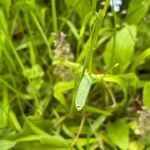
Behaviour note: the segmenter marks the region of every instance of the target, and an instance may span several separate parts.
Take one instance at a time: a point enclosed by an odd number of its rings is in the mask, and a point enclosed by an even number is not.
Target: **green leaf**
[[[119,76],[121,75],[111,75],[109,76],[105,76],[103,79],[104,81],[118,84],[122,89],[123,93],[124,93],[124,97],[126,97],[127,93],[126,88],[127,86],[125,80],[124,80]]]
[[[123,150],[127,150],[129,143],[129,129],[128,124],[124,121],[126,120],[120,119],[113,123],[109,123],[107,126],[107,129],[108,135],[113,144],[114,144],[119,147],[119,148]]]
[[[106,119],[106,117],[104,116],[100,116],[95,120],[94,121],[92,124],[90,122],[90,127],[93,133],[96,133],[96,129],[97,130],[101,127],[99,126],[103,126],[102,125]]]
[[[115,39],[113,36],[112,39],[107,43],[103,56],[105,63],[109,69],[110,68],[112,67],[116,64],[119,63],[119,66],[115,68],[116,72],[122,72],[126,70],[126,69],[129,65],[131,61],[134,50],[135,41],[136,31],[136,27],[132,25],[133,26],[129,26],[127,25],[121,30],[117,33]]]
[[[33,142],[40,141],[40,146],[42,143],[43,147],[45,145],[49,145],[51,147],[55,148],[59,147],[63,148],[64,147],[68,147],[68,145],[67,141],[60,136],[58,135],[51,135],[47,136],[37,135],[30,135],[26,136],[17,140],[16,139],[17,143],[24,143]]]
[[[2,102],[0,108],[0,127],[7,127],[8,126],[8,122],[9,116],[8,117],[9,111],[9,105],[8,94],[8,90],[5,88],[4,87]]]
[[[144,62],[146,58],[150,58],[150,48],[149,48],[145,50],[140,54],[138,55],[136,59],[135,59],[133,64],[131,70],[135,70],[136,68],[139,64]]]
[[[131,141],[129,145],[129,150],[143,150],[143,148],[142,143],[141,143],[137,141]]]
[[[78,40],[79,37],[77,29],[73,23],[69,20],[65,20],[67,18],[63,18],[61,19],[65,22],[66,21],[66,23],[68,26],[70,30],[73,34],[76,39]]]
[[[0,149],[3,150],[8,150],[16,145],[16,142],[14,141],[4,140],[0,140]]]
[[[140,22],[140,21],[145,15],[149,8],[150,2],[149,0],[131,0],[129,4],[129,9],[128,7],[126,18],[126,22],[130,24],[136,24]]]
[[[81,81],[77,90],[77,92],[75,100],[75,104],[78,111],[80,111],[82,109],[85,104],[88,94],[92,84],[92,80],[90,76],[86,73],[85,73]]]
[[[83,20],[86,15],[88,14],[91,9],[91,1],[89,0],[80,0],[80,1],[77,6],[75,10],[81,18]],[[70,0],[65,0],[66,5],[69,7],[75,5],[73,4],[77,2],[76,1]]]
[[[11,5],[12,1],[13,0],[7,0],[3,1],[0,1],[0,5],[2,5],[6,13],[7,17],[8,17]]]
[[[0,21],[1,19],[0,26],[0,46],[1,50],[2,48],[3,43],[6,47],[5,42],[6,38],[5,35],[5,31],[7,34],[8,30],[7,32],[8,28],[7,25],[7,21],[3,10],[0,8]]]
[[[86,43],[84,44],[83,49],[80,54],[77,60],[79,62],[83,61],[85,59],[85,55],[87,57],[88,55],[88,58],[91,54],[91,53],[95,51],[95,48],[97,44],[100,30],[102,25],[102,23],[106,14],[109,4],[109,0],[106,0],[106,2],[104,6],[103,10],[99,10],[99,12],[92,16],[91,15],[90,13],[88,14],[87,15],[85,19],[86,19],[84,23],[89,20],[89,16],[91,18],[90,23],[90,29],[91,31],[90,36]],[[81,35],[80,33],[80,39],[82,35],[81,31],[80,30]],[[89,59],[89,58],[86,60],[90,62]],[[85,26],[83,29],[84,32],[85,28],[84,30]]]
[[[129,87],[129,86],[134,88],[134,90],[136,89],[138,81],[138,79],[136,75],[131,73],[126,74],[112,75],[104,76],[103,79],[104,81],[109,82],[115,83],[119,85],[121,88],[124,94],[124,96],[123,100],[125,100],[126,102],[127,98],[127,93],[128,95],[127,91],[127,87]]]
[[[146,82],[144,86],[143,95],[143,102],[144,106],[145,106],[150,109],[150,82]]]
[[[44,73],[40,65],[36,64],[31,67],[33,68],[29,68],[25,69],[24,74],[24,76],[28,78],[28,79],[41,78],[44,74]]]
[[[34,124],[28,120],[27,123],[27,124],[29,127],[34,133],[35,134],[37,134],[37,136],[29,136],[18,139],[17,143],[18,142],[24,142],[36,140],[40,140],[41,144],[51,145],[49,146],[54,147],[68,147],[68,141],[66,140],[58,134],[56,135],[51,135],[46,132]]]
[[[66,22],[71,31],[77,40],[79,37],[78,32],[76,27],[75,26],[71,21],[67,20],[67,22]],[[64,18],[64,20],[65,20],[65,19]]]
[[[66,101],[64,96],[64,92],[66,92],[68,90],[73,88],[74,86],[74,81],[69,81],[71,82],[61,82],[57,83],[54,87],[54,96],[61,104],[66,105]]]
[[[103,110],[102,109],[90,106],[87,105],[85,109],[85,111],[95,113],[102,114],[103,116],[107,116],[111,115],[111,113]]]
[[[9,114],[10,119],[12,123],[13,124],[17,131],[21,131],[22,129],[17,118],[17,117],[13,111],[10,111]]]

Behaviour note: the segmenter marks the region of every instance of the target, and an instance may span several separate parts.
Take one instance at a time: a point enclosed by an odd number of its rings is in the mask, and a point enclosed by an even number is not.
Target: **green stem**
[[[50,45],[46,36],[37,18],[34,13],[31,12],[31,14],[32,18],[40,33],[48,49],[50,58],[52,58],[52,54]]]
[[[56,6],[55,0],[51,0],[52,12],[53,28],[54,32],[57,32],[58,31],[57,24],[57,19]]]

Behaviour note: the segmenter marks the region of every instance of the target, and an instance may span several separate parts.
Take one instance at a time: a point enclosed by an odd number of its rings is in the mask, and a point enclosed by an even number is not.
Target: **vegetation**
[[[149,0],[81,0],[1,0],[0,3],[0,150],[7,150],[85,150],[118,150],[146,150],[150,149],[150,66],[150,19]]]

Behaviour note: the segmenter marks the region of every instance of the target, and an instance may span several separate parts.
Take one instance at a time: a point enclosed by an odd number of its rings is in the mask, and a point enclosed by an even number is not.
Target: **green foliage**
[[[148,0],[131,0],[130,4],[129,2],[129,7],[127,13],[126,19],[127,23],[131,24],[135,24],[139,23],[142,18],[143,20],[143,18],[148,10],[149,9],[150,1]]]
[[[48,1],[24,0],[5,0],[0,2],[0,149],[5,150],[68,150],[85,150],[83,149],[92,150],[98,149],[107,150],[117,149],[124,150],[141,150],[149,148],[149,142],[150,132],[149,128],[150,122],[150,96],[149,92],[150,86],[150,21],[149,0],[133,0],[123,1],[123,5],[117,4],[120,10],[117,13],[113,7],[117,2],[110,6],[110,0],[101,1],[99,0],[52,0]]]
[[[0,145],[2,150],[8,150],[16,145],[16,142],[7,140],[0,140]]]
[[[70,81],[71,82],[61,82],[57,83],[54,87],[54,95],[57,100],[59,100],[59,102],[60,102],[64,105],[66,105],[66,101],[64,95],[63,96],[64,92],[66,92],[68,90],[73,88],[74,86],[74,82]]]
[[[113,38],[107,43],[106,48],[104,52],[104,59],[105,63],[108,67],[109,68],[115,65],[115,64],[119,64],[119,65],[116,72],[122,73],[123,72],[126,70],[130,63],[134,52],[135,39],[136,33],[136,27],[134,26],[125,26],[122,30],[117,33],[115,37],[111,37]],[[128,44],[125,43],[127,42]]]
[[[75,12],[79,14],[78,15],[82,18],[80,19],[83,20],[85,16],[89,13],[90,10],[91,12],[91,1],[89,0],[79,0],[81,1],[77,0],[73,2],[72,0],[65,0],[66,5],[69,7],[72,7],[77,1],[78,4],[75,9]],[[83,8],[84,5],[84,10]]]
[[[129,139],[129,129],[128,124],[124,121],[126,120],[122,120],[120,119],[113,123],[109,123],[107,126],[107,129],[108,135],[112,142],[113,143],[119,147],[120,149],[124,150],[128,149]]]
[[[149,93],[150,86],[150,82],[146,82],[148,83],[145,83],[143,91],[143,105],[148,108],[150,108],[150,91]]]

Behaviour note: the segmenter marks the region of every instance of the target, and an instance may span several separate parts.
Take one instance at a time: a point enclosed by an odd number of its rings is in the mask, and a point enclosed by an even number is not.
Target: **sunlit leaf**
[[[73,88],[74,86],[74,82],[72,81],[68,82],[61,82],[57,83],[54,87],[54,96],[61,104],[66,105],[66,100],[64,96],[64,92],[66,92],[68,90]]]
[[[43,76],[44,74],[44,73],[40,65],[36,64],[31,68],[29,68],[25,69],[24,74],[24,76],[28,78],[29,79],[39,78]]]
[[[144,62],[146,59],[146,58],[150,58],[150,48],[149,48],[145,50],[137,56],[137,57],[134,61],[133,66],[132,64],[132,69],[130,70],[135,70],[137,66]]]
[[[148,10],[150,3],[150,1],[148,0],[131,0],[129,4],[129,9],[128,7],[126,18],[126,22],[130,24],[135,24],[139,23],[144,16]]]
[[[0,140],[0,149],[3,150],[8,150],[16,145],[16,142],[14,141],[4,140]]]
[[[125,120],[121,119],[113,123],[110,123],[107,125],[107,129],[108,135],[111,140],[113,144],[117,145],[120,149],[125,150],[127,150],[129,142],[129,129],[128,125]]]
[[[141,143],[136,141],[137,140],[130,142],[129,146],[129,150],[143,150],[143,147]]]
[[[125,26],[124,28],[117,33],[115,39],[113,36],[112,39],[107,43],[103,56],[104,60],[107,67],[110,68],[114,66],[115,64],[119,63],[119,66],[115,68],[116,72],[122,72],[126,70],[126,69],[129,65],[131,61],[133,55],[134,49],[135,40],[136,32],[136,27],[134,26]]]

